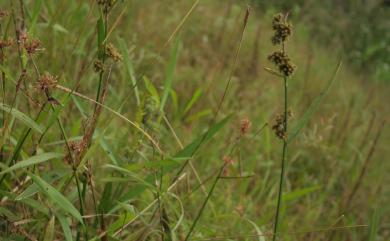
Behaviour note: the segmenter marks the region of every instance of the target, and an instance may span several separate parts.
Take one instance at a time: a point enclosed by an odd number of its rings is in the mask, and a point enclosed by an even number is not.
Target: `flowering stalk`
[[[286,53],[285,48],[285,43],[290,35],[292,34],[292,28],[291,24],[287,22],[287,15],[278,14],[273,17],[272,27],[274,31],[274,35],[272,38],[272,44],[280,46],[280,50],[276,51],[270,55],[269,55],[268,59],[277,66],[279,72],[283,78],[284,82],[284,110],[283,114],[276,117],[276,122],[272,128],[277,136],[279,138],[283,140],[282,156],[281,165],[281,169],[276,210],[273,234],[273,241],[275,241],[277,232],[278,232],[280,219],[280,211],[282,203],[283,187],[284,183],[285,169],[286,157],[287,153],[288,135],[288,119],[291,115],[291,112],[288,111],[288,79],[293,73],[297,66],[291,63],[290,59]]]

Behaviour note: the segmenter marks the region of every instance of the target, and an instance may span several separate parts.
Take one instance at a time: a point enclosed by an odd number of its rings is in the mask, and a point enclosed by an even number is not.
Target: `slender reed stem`
[[[283,188],[285,172],[285,166],[287,150],[287,138],[283,138],[283,142],[282,159],[279,186],[278,196],[277,203],[277,207],[275,217],[273,241],[277,240],[276,239],[277,234],[279,226],[280,216],[280,211],[282,203]],[[287,77],[284,77],[284,130],[286,134],[288,130],[288,115],[287,111],[288,101],[288,88]]]
[[[195,219],[190,228],[189,232],[188,232],[184,241],[186,241],[190,240],[190,237],[194,229],[202,214],[205,207],[213,192],[216,186],[216,185],[220,178],[226,165],[225,163],[224,165],[222,165],[209,192],[206,198],[203,202],[201,207]]]

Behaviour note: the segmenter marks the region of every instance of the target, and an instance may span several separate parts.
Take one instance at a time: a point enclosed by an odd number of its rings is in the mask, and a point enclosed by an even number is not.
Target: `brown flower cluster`
[[[242,136],[248,133],[249,130],[251,126],[251,123],[249,119],[245,118],[241,120],[240,132]]]
[[[273,19],[272,26],[275,32],[274,35],[271,40],[274,45],[280,44],[286,41],[287,41],[288,37],[292,35],[292,25],[286,21],[286,16],[280,13],[276,15],[275,15]]]
[[[7,40],[3,39],[5,40],[0,39],[0,50],[1,50],[10,46],[13,44],[13,40],[11,39],[5,39]]]
[[[31,38],[28,38],[23,41],[23,45],[28,54],[34,54],[41,46],[41,42],[39,40]]]
[[[95,60],[94,65],[93,64],[95,72],[99,73],[103,71],[104,69],[104,63],[100,60]]]
[[[291,61],[287,54],[285,53],[284,49],[284,43],[292,33],[292,27],[290,23],[288,23],[286,19],[288,17],[280,13],[274,16],[272,24],[274,32],[274,36],[272,38],[272,43],[275,45],[279,44],[283,44],[281,48],[283,50],[276,51],[267,57],[268,59],[278,67],[278,70],[283,76],[288,77],[292,75],[296,69],[296,67]]]
[[[281,51],[275,51],[275,52],[268,56],[268,59],[278,67],[279,72],[288,77],[292,75],[296,68],[297,67],[293,64],[288,56],[288,55]]]
[[[97,3],[103,8],[103,12],[106,14],[110,11],[116,2],[118,0],[97,0]]]
[[[285,125],[284,121],[285,119],[284,114],[277,114],[275,118],[275,123],[272,127],[272,128],[274,131],[276,136],[281,139],[283,140],[287,140],[288,136],[286,131],[285,130]],[[289,110],[287,114],[287,117],[288,119],[293,117],[293,114],[291,110]]]
[[[106,50],[106,55],[110,58],[114,60],[115,62],[119,62],[122,61],[123,57],[122,56],[116,48],[111,44],[111,43],[107,45]]]
[[[47,92],[49,90],[53,88],[57,85],[57,77],[53,76],[49,73],[46,73],[41,76],[36,85],[36,89],[40,90],[41,91]]]

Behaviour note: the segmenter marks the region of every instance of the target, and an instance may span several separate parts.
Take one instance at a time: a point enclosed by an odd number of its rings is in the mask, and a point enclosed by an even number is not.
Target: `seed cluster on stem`
[[[275,64],[284,81],[284,113],[277,115],[275,123],[272,128],[274,130],[277,137],[283,140],[281,167],[276,211],[274,224],[273,237],[273,241],[276,241],[280,220],[280,211],[282,203],[283,185],[284,184],[285,168],[287,150],[288,136],[288,119],[292,116],[291,111],[288,111],[288,78],[291,77],[296,69],[296,67],[291,61],[285,50],[285,43],[292,34],[292,27],[291,23],[287,22],[287,15],[280,13],[274,16],[272,24],[274,34],[271,40],[274,45],[281,48],[268,56],[269,61]]]

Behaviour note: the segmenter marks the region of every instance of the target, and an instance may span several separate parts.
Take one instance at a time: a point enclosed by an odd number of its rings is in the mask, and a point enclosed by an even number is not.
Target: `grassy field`
[[[84,1],[13,0],[0,2],[0,78],[1,82],[0,107],[0,240],[67,240],[151,240],[260,240],[386,241],[390,239],[390,177],[388,116],[390,112],[389,82],[372,80],[369,72],[362,74],[343,59],[343,47],[317,42],[308,26],[288,16],[294,30],[287,42],[274,46],[271,41],[273,34],[272,19],[281,9],[259,9],[242,1],[196,0],[192,1],[154,0],[132,1]],[[297,67],[293,75],[286,77],[267,58],[282,46]],[[280,125],[289,124],[285,139],[275,136],[275,117],[284,117]],[[287,104],[283,79],[289,85]],[[283,145],[287,150],[282,161]]]

